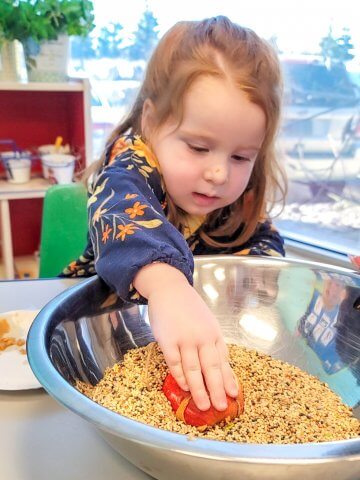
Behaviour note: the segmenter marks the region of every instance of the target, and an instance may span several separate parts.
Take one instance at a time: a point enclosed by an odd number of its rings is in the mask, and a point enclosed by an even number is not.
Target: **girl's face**
[[[175,204],[189,214],[196,215],[205,215],[215,210],[231,204],[241,196],[248,184],[253,167],[265,135],[265,114],[261,108],[248,100],[245,94],[229,82],[206,75],[195,81],[185,96],[183,119],[179,127],[174,117],[170,119],[150,137],[153,150],[159,162],[167,192]],[[143,112],[143,131],[150,125],[154,109],[152,103],[146,101]]]

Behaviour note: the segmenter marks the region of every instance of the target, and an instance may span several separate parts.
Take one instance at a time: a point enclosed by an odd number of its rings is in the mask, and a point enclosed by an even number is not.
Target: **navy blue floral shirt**
[[[166,213],[165,191],[156,157],[140,137],[128,135],[117,139],[109,148],[104,164],[89,190],[88,210],[89,232],[88,244],[83,254],[63,270],[61,277],[84,277],[98,274],[120,297],[136,303],[144,303],[145,299],[141,298],[132,285],[133,278],[142,267],[150,263],[157,262],[167,263],[181,270],[191,284],[194,266],[193,255],[226,254],[284,256],[283,240],[270,221],[261,222],[252,237],[242,247],[211,247],[204,242],[196,230],[188,233],[187,238],[167,220]],[[218,239],[222,242],[235,239],[241,232],[241,226],[231,239]]]

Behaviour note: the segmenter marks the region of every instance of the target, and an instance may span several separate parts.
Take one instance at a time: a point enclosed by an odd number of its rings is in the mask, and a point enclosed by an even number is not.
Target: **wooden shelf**
[[[14,270],[15,278],[20,279],[34,279],[38,278],[39,272],[39,260],[35,252],[33,255],[21,256],[14,257]],[[7,278],[5,266],[4,264],[0,262],[0,281]]]
[[[14,258],[14,262],[15,272],[16,278],[23,279],[38,278],[39,274],[39,260],[35,254],[31,255],[25,256],[18,256]]]

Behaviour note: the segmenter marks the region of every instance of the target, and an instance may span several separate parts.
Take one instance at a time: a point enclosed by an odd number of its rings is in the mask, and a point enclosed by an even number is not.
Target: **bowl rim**
[[[310,464],[338,461],[351,461],[360,460],[360,438],[329,442],[294,444],[265,444],[229,442],[200,438],[190,438],[186,435],[160,429],[123,416],[100,405],[88,398],[63,378],[53,365],[47,351],[46,341],[49,336],[49,319],[56,313],[62,310],[62,302],[77,295],[79,291],[99,281],[99,277],[95,275],[69,288],[47,303],[36,317],[30,329],[27,341],[27,352],[30,365],[35,375],[45,390],[61,404],[102,430],[125,439],[154,448],[175,451],[182,454],[221,461],[281,464]],[[234,262],[249,263],[286,264],[323,268],[336,273],[345,273],[359,281],[358,275],[352,270],[340,267],[334,267],[327,264],[282,258],[257,256],[253,257],[242,257],[226,255],[195,257],[196,266],[222,258]]]

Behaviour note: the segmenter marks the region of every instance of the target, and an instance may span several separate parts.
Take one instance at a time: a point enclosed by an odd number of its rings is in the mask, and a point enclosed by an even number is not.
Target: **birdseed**
[[[177,419],[161,388],[168,371],[164,358],[157,344],[153,343],[146,347],[138,348],[128,351],[123,362],[107,369],[101,381],[95,387],[79,381],[76,386],[84,394],[94,401],[113,411],[130,418],[158,428],[187,435],[191,438],[198,437],[223,441],[268,444],[295,444],[311,442],[321,442],[357,438],[360,434],[360,421],[353,416],[352,411],[327,385],[311,375],[292,365],[273,358],[268,355],[236,345],[229,345],[230,364],[244,389],[245,403],[244,414],[228,423],[218,424],[202,432],[195,427],[190,426]]]

